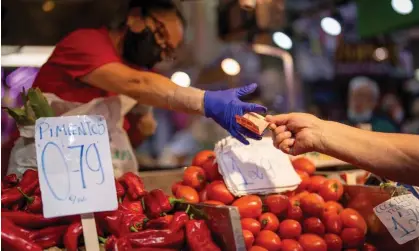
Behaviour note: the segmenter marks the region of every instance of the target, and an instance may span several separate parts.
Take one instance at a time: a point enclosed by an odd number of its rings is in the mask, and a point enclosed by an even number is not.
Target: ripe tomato
[[[313,175],[316,170],[316,168],[313,162],[306,158],[302,157],[300,158],[298,158],[292,161],[292,166],[293,164],[294,169],[299,170],[306,172],[310,175]]]
[[[370,211],[366,218],[366,220],[368,232],[372,234],[373,235],[383,235],[388,231],[384,224],[383,224],[375,214],[374,211]]]
[[[242,230],[245,243],[247,249],[251,248],[255,240],[254,236],[253,235],[250,231],[246,230]]]
[[[206,179],[205,172],[201,167],[195,166],[190,166],[184,171],[183,178],[183,184],[194,188],[198,190],[200,190],[204,188],[206,183]]]
[[[343,209],[343,207],[340,203],[333,201],[328,201],[325,203],[324,210],[324,214],[333,213],[340,214]]]
[[[279,222],[278,217],[274,214],[270,212],[266,212],[268,213],[263,213],[263,214],[259,216],[259,221],[261,225],[262,230],[270,230],[274,232],[275,232],[278,230],[279,226]]]
[[[319,218],[313,217],[311,217],[304,220],[303,227],[305,233],[311,233],[316,234],[320,236],[323,236],[325,233],[325,227],[324,225]]]
[[[297,186],[296,192],[301,192],[307,189],[310,184],[311,181],[308,173],[304,171],[300,170],[296,170],[296,171],[299,176],[301,180],[301,182],[298,187]]]
[[[200,202],[206,201],[208,200],[207,191],[207,187],[205,187],[199,192],[199,196]]]
[[[182,185],[178,187],[175,194],[175,197],[179,199],[183,199],[187,202],[192,203],[199,203],[199,196],[197,191],[193,188],[189,186],[186,186]]]
[[[362,251],[377,251],[377,248],[374,246],[368,243],[364,243],[364,245],[362,249]]]
[[[248,250],[251,251],[269,251],[267,249],[260,246],[253,246]]]
[[[282,245],[281,251],[304,251],[301,245],[296,240],[290,239],[284,239],[286,240],[282,240],[282,242],[281,247]]]
[[[287,220],[282,221],[279,226],[279,234],[282,239],[296,239],[300,236],[302,232],[302,228],[300,223],[298,221],[290,219],[285,219]]]
[[[310,177],[310,185],[309,185],[307,190],[311,192],[318,192],[323,184],[327,181],[327,179],[326,177],[319,175],[314,176]]]
[[[182,181],[181,181],[174,183],[171,188],[173,196],[174,194],[175,196],[178,187],[182,185],[183,185]]]
[[[270,251],[279,251],[281,248],[281,240],[279,236],[275,233],[269,230],[262,230],[256,238],[255,243],[255,245],[263,247]]]
[[[295,195],[290,198],[291,205],[293,205],[300,206],[300,202],[303,197],[309,194],[310,193],[306,191],[302,191],[304,192],[301,192]]]
[[[346,208],[340,213],[340,217],[342,222],[342,226],[345,228],[356,228],[361,229],[364,234],[366,234],[367,230],[367,225],[365,219],[355,210],[350,208]]]
[[[343,246],[342,240],[338,235],[331,233],[329,233],[324,236],[324,239],[327,245],[328,249],[328,251],[341,251]]]
[[[319,191],[319,195],[322,196],[325,201],[338,201],[342,196],[344,191],[342,183],[339,180],[335,179],[329,179],[322,185]]]
[[[274,194],[276,195],[269,195],[265,198],[264,203],[267,207],[269,212],[274,213],[272,214],[280,215],[286,213],[286,212],[288,208],[289,200],[287,196],[279,194]]]
[[[342,231],[340,236],[343,242],[344,247],[347,248],[358,248],[362,246],[364,244],[365,240],[365,235],[363,231],[362,233],[362,230],[358,228],[344,228]]]
[[[255,236],[257,236],[261,230],[261,225],[259,221],[255,219],[251,218],[242,218],[241,221],[242,229],[247,230],[249,230]]]
[[[261,198],[255,195],[247,195],[235,200],[232,204],[232,206],[236,206],[237,207],[242,218],[258,218],[262,213],[262,203]]]
[[[207,200],[202,202],[205,204],[214,205],[225,205],[225,204],[219,201],[211,200]]]
[[[304,251],[327,251],[327,245],[325,241],[319,236],[315,234],[304,234],[300,236],[299,240],[298,240],[301,246],[303,247]]]
[[[215,156],[213,158],[211,157],[207,159],[207,161],[202,164],[202,168],[204,169],[206,176],[209,181],[219,180],[223,180],[223,178],[218,169],[218,164],[216,163]]]
[[[324,221],[327,233],[339,234],[341,233],[342,227],[342,223],[341,219],[339,215],[335,213],[330,213],[326,215],[325,214]]]
[[[292,206],[290,205],[287,211],[287,215],[286,218],[289,219],[295,220],[297,221],[301,221],[303,218],[303,214],[302,209],[298,206]]]
[[[207,196],[209,200],[215,200],[220,201],[227,205],[233,202],[234,201],[234,197],[227,188],[224,182],[222,181],[214,181],[208,185],[207,186]]]
[[[315,193],[311,193],[301,198],[301,208],[305,214],[307,214],[311,216],[314,216],[321,217],[323,212],[325,202],[321,196]]]
[[[215,152],[214,152],[210,150],[204,150],[202,151],[197,153],[194,158],[193,157],[192,164],[193,166],[197,166],[202,167],[204,163],[210,159],[210,160],[214,160],[215,158]]]

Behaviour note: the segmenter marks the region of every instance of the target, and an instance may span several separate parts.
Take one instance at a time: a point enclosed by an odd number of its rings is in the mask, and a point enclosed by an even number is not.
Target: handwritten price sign
[[[419,237],[419,201],[413,194],[409,194],[405,195],[394,197],[379,205],[374,208],[374,212],[386,227],[398,244],[403,244],[409,241]]]
[[[35,140],[40,184],[42,195],[44,216],[48,218],[62,216],[114,210],[117,208],[117,202],[107,126],[105,119],[101,116],[71,116],[67,117],[43,118],[36,120],[35,133]]]

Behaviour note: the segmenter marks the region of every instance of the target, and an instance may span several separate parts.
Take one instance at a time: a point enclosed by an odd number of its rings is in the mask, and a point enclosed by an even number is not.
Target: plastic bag
[[[84,104],[75,102],[69,102],[61,99],[53,94],[48,93],[44,94],[57,116],[90,115],[103,115],[106,119],[108,128],[112,158],[115,176],[117,178],[126,172],[138,173],[138,164],[128,136],[125,130],[123,129],[124,117],[138,102],[128,97],[121,95],[104,98],[100,98],[94,99],[88,103]],[[19,127],[20,134],[20,138],[16,141],[11,153],[9,165],[8,173],[15,173],[19,176],[23,174],[26,169],[37,167],[36,155],[36,151],[34,143],[34,126]]]

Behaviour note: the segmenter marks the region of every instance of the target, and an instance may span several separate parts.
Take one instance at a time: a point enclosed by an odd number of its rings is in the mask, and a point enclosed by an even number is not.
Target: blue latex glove
[[[254,133],[243,127],[236,122],[235,114],[241,116],[248,112],[263,113],[267,111],[266,107],[256,104],[242,102],[239,98],[247,95],[255,91],[257,84],[251,84],[244,87],[220,91],[206,91],[204,97],[204,102],[205,116],[211,118],[228,131],[234,137],[244,144],[248,145],[249,143],[244,136],[255,139],[260,140],[261,136]]]

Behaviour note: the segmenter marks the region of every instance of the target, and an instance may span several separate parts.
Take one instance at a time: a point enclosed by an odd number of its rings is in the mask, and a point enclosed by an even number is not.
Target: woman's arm
[[[323,153],[340,159],[392,180],[403,182],[414,185],[419,185],[419,135],[381,133],[362,130],[344,125],[339,123],[327,121],[323,121],[324,125],[322,132],[320,148],[318,150]]]
[[[121,63],[109,63],[94,70],[81,78],[82,81],[99,88],[108,91],[123,94],[137,100],[142,104],[184,112],[204,115],[204,110],[203,104],[204,96],[204,91],[193,88],[187,88],[178,86],[166,77],[155,73],[135,70]]]

